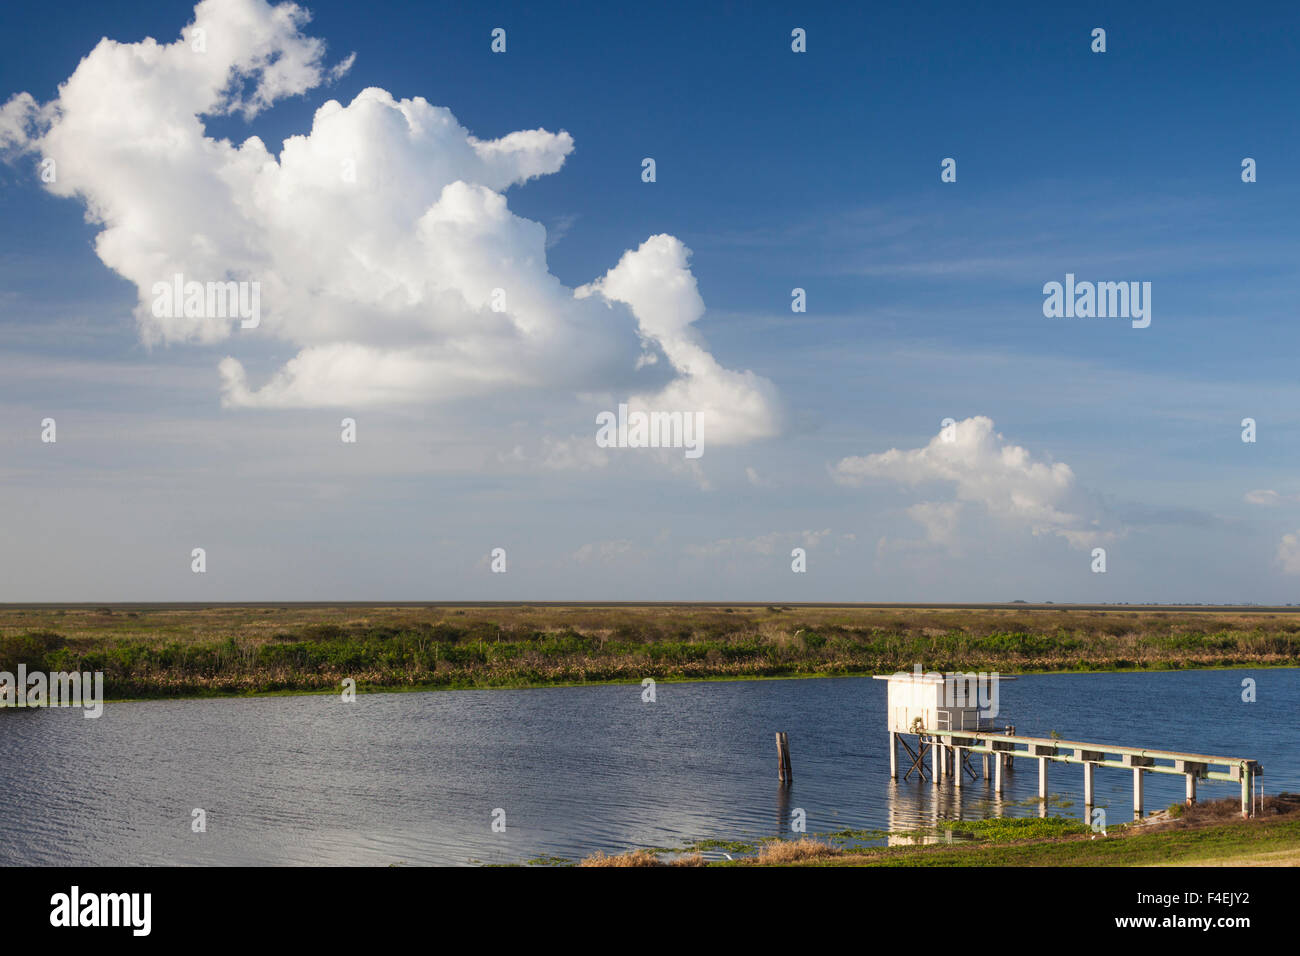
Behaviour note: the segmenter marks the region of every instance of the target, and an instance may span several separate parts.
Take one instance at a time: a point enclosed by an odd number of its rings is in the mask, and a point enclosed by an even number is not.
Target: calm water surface
[[[884,681],[848,678],[659,684],[655,703],[642,703],[640,685],[360,695],[354,704],[317,696],[109,704],[98,721],[73,710],[35,710],[0,714],[0,864],[456,864],[521,862],[548,854],[570,858],[643,846],[670,847],[705,838],[745,840],[788,832],[793,809],[806,811],[808,832],[916,827],[947,819],[1038,814],[1036,806],[1016,806],[1037,794],[1036,763],[1023,760],[998,801],[980,779],[959,794],[913,780],[895,785],[889,781]],[[1033,736],[1059,731],[1065,738],[1254,758],[1264,763],[1266,792],[1300,791],[1300,669],[1031,676],[1003,684],[1000,719]],[[1131,816],[1131,774],[1103,768],[1096,771],[1098,802],[1118,822]],[[1052,811],[1081,816],[1082,768],[1051,765],[1051,790],[1075,805]],[[1147,775],[1148,811],[1182,799],[1182,777]],[[790,733],[794,786],[777,785],[773,733]],[[1238,796],[1237,785],[1201,782],[1201,798]],[[192,809],[206,809],[207,833],[191,833]],[[1257,703],[1241,702],[1242,679],[1257,681]],[[490,828],[495,808],[505,810],[506,832]]]

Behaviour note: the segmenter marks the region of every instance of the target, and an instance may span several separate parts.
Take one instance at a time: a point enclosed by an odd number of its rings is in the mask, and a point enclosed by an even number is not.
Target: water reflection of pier
[[[893,779],[887,788],[888,845],[911,844],[915,841],[904,833],[921,829],[934,830],[938,834],[933,842],[953,842],[952,831],[961,832],[961,819],[999,817],[1015,804],[990,786],[950,787],[935,788],[916,778],[910,781]],[[1046,815],[1046,801],[1040,807],[1040,815]]]

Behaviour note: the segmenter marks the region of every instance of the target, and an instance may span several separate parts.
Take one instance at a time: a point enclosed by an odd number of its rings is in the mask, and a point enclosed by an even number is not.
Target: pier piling
[[[792,773],[790,759],[788,737],[785,732],[776,732],[776,743],[778,755],[778,775],[781,782],[788,784],[792,781]]]

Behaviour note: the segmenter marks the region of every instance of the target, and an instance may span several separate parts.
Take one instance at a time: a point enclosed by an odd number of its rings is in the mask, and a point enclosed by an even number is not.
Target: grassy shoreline
[[[622,679],[575,681],[553,681],[540,683],[446,684],[359,685],[356,690],[358,695],[373,694],[450,692],[469,690],[530,690],[604,686],[640,686],[641,680]],[[270,690],[215,691],[204,690],[180,695],[172,693],[121,697],[105,696],[105,703],[151,702],[161,700],[215,700],[302,696],[332,696],[341,693],[341,687],[297,688]],[[873,676],[877,671],[846,671],[834,673],[807,672],[769,675],[723,675],[700,677],[675,677],[655,678],[658,684],[676,684],[813,679],[847,679]],[[1016,670],[1015,675],[1143,673],[1156,673],[1177,670],[1226,670],[1293,669],[1300,668],[1300,664],[1240,664],[1200,667],[1098,668],[1083,670]]]
[[[1175,866],[1296,865],[1300,860],[1300,802],[1293,794],[1266,799],[1266,815],[1248,820],[1239,819],[1239,803],[1231,799],[1196,805],[1178,818],[1164,822],[1114,828],[1105,837],[1088,833],[1036,839],[977,842],[963,844],[855,849],[829,853],[817,848],[784,861],[742,861],[740,865],[985,867],[1066,866]]]
[[[1294,866],[1300,863],[1300,795],[1282,794],[1265,798],[1260,816],[1247,820],[1239,819],[1239,802],[1229,799],[1173,808],[1142,821],[1111,827],[1105,835],[1092,832],[1085,823],[1067,818],[1000,818],[978,821],[954,821],[903,836],[935,835],[946,829],[967,831],[965,842],[879,847],[839,846],[836,834],[819,834],[794,840],[768,838],[755,845],[726,844],[742,857],[725,860],[707,860],[700,851],[725,847],[715,840],[675,850],[640,849],[617,855],[595,854],[580,861],[552,859],[531,864],[630,867],[683,866],[745,867],[798,866],[901,867],[1070,866]]]
[[[662,682],[852,676],[923,668],[998,671],[1005,673],[1063,673],[1300,666],[1300,615],[1216,610],[1171,613],[1154,609],[1076,610],[1035,607],[1022,609],[708,607],[401,607],[305,606],[301,607],[122,608],[0,608],[0,670],[85,671],[104,671],[106,697],[116,700],[338,692],[344,678],[355,679],[359,692],[638,683],[647,676]]]

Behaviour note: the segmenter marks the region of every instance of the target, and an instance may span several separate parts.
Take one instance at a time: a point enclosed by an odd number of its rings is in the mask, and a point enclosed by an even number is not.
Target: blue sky
[[[523,387],[439,393],[393,403],[332,404],[333,386],[296,405],[264,401],[256,389],[303,349],[354,341],[370,330],[320,333],[305,308],[285,334],[148,343],[140,319],[142,273],[100,259],[84,195],[52,196],[35,171],[56,140],[6,153],[0,175],[0,484],[6,499],[0,600],[481,599],[1292,601],[1300,565],[1296,397],[1294,123],[1297,15],[1284,5],[1009,5],[919,4],[893,8],[665,3],[648,7],[443,4],[431,7],[313,3],[300,34],[325,40],[323,70],[355,52],[351,67],[253,115],[203,115],[203,136],[238,144],[256,134],[275,157],[329,99],[347,106],[367,87],[445,107],[480,141],[540,128],[573,137],[570,151],[551,143],[553,168],[495,188],[514,216],[546,227],[545,271],[566,291],[597,281],[654,235],[676,237],[705,308],[691,329],[719,365],[770,382],[773,412],[752,429],[726,423],[695,467],[664,450],[610,449],[599,464],[557,464],[556,442],[594,453],[594,411],[671,382],[672,344],[650,337],[656,368],[635,370],[635,322],[651,289],[620,300],[606,287],[611,325],[588,368],[578,336]],[[191,4],[103,5],[10,11],[0,45],[0,104],[23,92],[45,105],[100,40],[173,42],[195,17]],[[1070,272],[1082,280],[1151,282],[1152,321],[1044,318],[1042,286]],[[319,256],[321,274],[345,242],[317,216],[320,245],[272,249],[263,265],[297,295],[314,295],[303,259]],[[174,252],[231,202],[197,192],[175,213],[176,238],[141,239],[138,261]],[[255,398],[232,408],[217,363],[233,354],[245,365]],[[76,140],[60,141],[93,178],[105,139]],[[126,211],[146,203],[106,175],[94,194]],[[941,420],[966,422],[955,460],[940,441]],[[288,241],[250,219],[249,247]],[[358,419],[358,444],[338,442],[340,416]],[[120,105],[148,131],[147,96]],[[512,353],[493,341],[490,368],[509,369]],[[491,548],[507,549],[508,573],[489,571]],[[507,53],[489,51],[491,29],[507,29]],[[942,158],[957,159],[957,183],[940,182]],[[191,548],[207,550],[207,573],[191,573]],[[39,441],[44,417],[57,419],[58,442]],[[790,51],[792,28],[807,30],[807,53]],[[1107,549],[1107,573],[1091,571],[1093,546]],[[1242,158],[1257,160],[1258,182],[1241,182]],[[1258,441],[1241,442],[1242,418],[1257,419]],[[1106,28],[1107,52],[1090,51],[1092,28]],[[790,311],[792,288],[807,290],[807,312]],[[791,572],[792,548],[807,551],[808,572]],[[640,180],[645,156],[656,159],[656,182]]]

